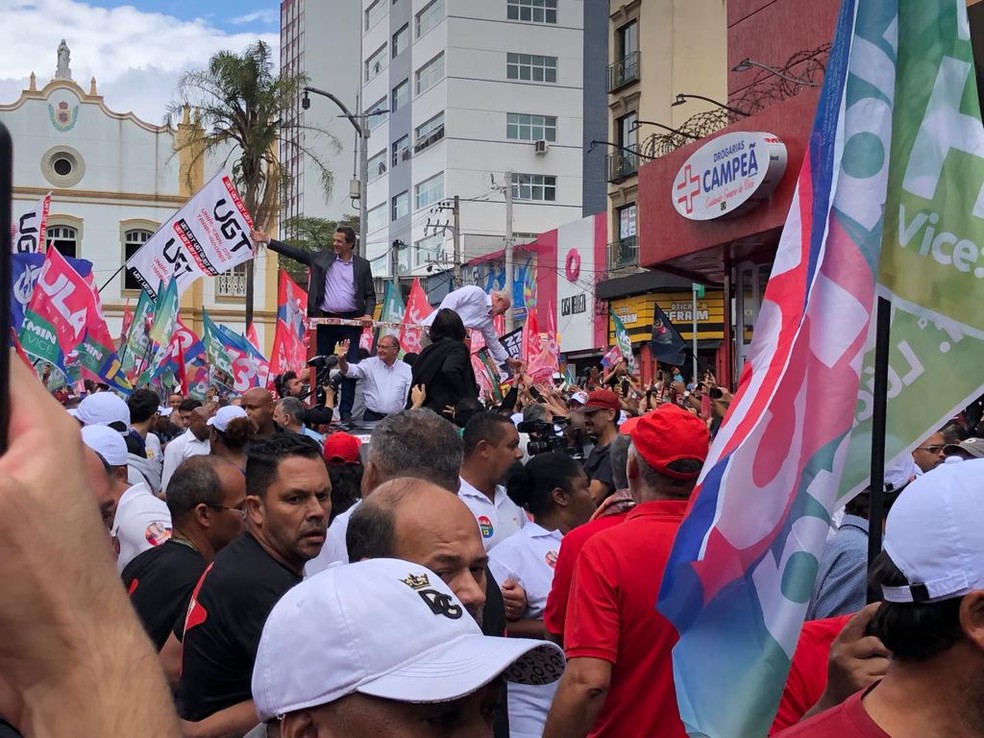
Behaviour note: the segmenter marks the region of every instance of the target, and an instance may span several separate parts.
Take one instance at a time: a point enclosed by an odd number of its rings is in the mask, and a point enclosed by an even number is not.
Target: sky
[[[0,47],[0,103],[11,104],[28,85],[29,73],[36,72],[39,89],[53,77],[56,65],[58,45],[63,37],[70,47],[72,77],[88,92],[90,77],[96,77],[98,90],[111,110],[123,113],[131,111],[149,123],[162,124],[169,104],[174,99],[178,79],[183,71],[202,67],[214,52],[224,49],[241,51],[259,38],[272,45],[279,59],[279,0],[29,0],[0,0],[0,26],[4,40]]]

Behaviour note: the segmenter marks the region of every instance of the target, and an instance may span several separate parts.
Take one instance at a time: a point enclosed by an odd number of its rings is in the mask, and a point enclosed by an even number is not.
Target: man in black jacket
[[[272,239],[262,231],[253,231],[252,238],[257,243],[266,244],[271,250],[309,266],[308,301],[308,316],[313,317],[329,317],[361,320],[366,323],[371,323],[376,302],[376,295],[369,261],[353,253],[356,241],[355,230],[347,226],[339,226],[334,233],[332,248],[310,251]],[[357,326],[317,326],[317,354],[324,356],[331,355],[340,341],[349,341],[348,362],[357,363],[361,329]],[[352,411],[356,379],[344,379],[339,411],[342,420],[348,420]]]

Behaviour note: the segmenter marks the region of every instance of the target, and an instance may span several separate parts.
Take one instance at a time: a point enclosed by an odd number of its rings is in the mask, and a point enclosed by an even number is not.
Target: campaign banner
[[[47,223],[50,209],[51,193],[49,192],[36,203],[32,208],[15,219],[11,227],[11,251],[16,254],[44,253],[46,249],[46,241]]]
[[[31,300],[38,277],[45,260],[45,255],[41,253],[13,253],[11,257],[11,282],[12,286],[10,303],[11,319],[11,325],[15,332],[19,333],[23,320],[24,312]],[[65,257],[66,262],[83,278],[89,278],[92,272],[92,263],[86,260]]]
[[[421,325],[422,321],[434,311],[427,298],[426,293],[422,287],[419,278],[415,278],[413,282],[404,313],[402,325],[400,329],[399,341],[403,352],[419,353],[422,349],[422,338],[424,329]]]
[[[221,173],[214,177],[173,216],[126,262],[126,269],[152,298],[157,299],[157,286],[162,283],[166,285],[175,278],[179,296],[195,281],[203,276],[217,276],[254,257],[250,237],[252,221],[229,175]]]
[[[298,337],[303,339],[306,334],[305,320],[307,301],[307,293],[291,279],[287,272],[281,270],[279,274],[278,291],[278,320],[284,322],[288,327],[292,328]]]

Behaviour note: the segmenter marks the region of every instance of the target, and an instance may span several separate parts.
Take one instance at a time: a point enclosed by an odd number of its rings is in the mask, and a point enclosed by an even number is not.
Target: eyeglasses
[[[941,453],[944,448],[943,443],[938,445],[924,446],[919,447],[915,450],[920,450],[925,451],[932,454],[937,454]]]
[[[218,510],[223,510],[227,511],[232,512],[238,516],[242,519],[245,520],[247,516],[247,512],[245,508],[239,508],[217,505],[206,504],[207,507]]]

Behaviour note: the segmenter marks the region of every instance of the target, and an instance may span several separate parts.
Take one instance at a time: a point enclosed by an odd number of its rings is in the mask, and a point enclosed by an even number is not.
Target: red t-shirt
[[[647,738],[687,738],[679,715],[673,681],[671,650],[679,638],[675,628],[655,607],[664,569],[676,534],[687,508],[687,501],[654,501],[640,504],[628,513],[624,522],[609,530],[598,533],[585,544],[576,564],[565,628],[565,649],[568,658],[589,657],[608,661],[613,664],[610,688],[604,705],[589,735],[616,738],[643,736]]]
[[[769,734],[774,735],[783,729],[798,723],[820,698],[826,688],[828,657],[831,645],[853,615],[844,616],[808,621],[803,626],[791,663],[790,671],[776,718]]]
[[[551,588],[547,599],[544,615],[544,623],[546,631],[554,635],[563,635],[575,565],[579,555],[586,542],[597,533],[619,524],[625,520],[627,512],[598,518],[574,528],[563,537],[556,562]]]
[[[891,738],[891,736],[881,729],[870,717],[864,708],[862,701],[865,691],[859,691],[839,705],[785,730],[778,734],[776,738]]]

